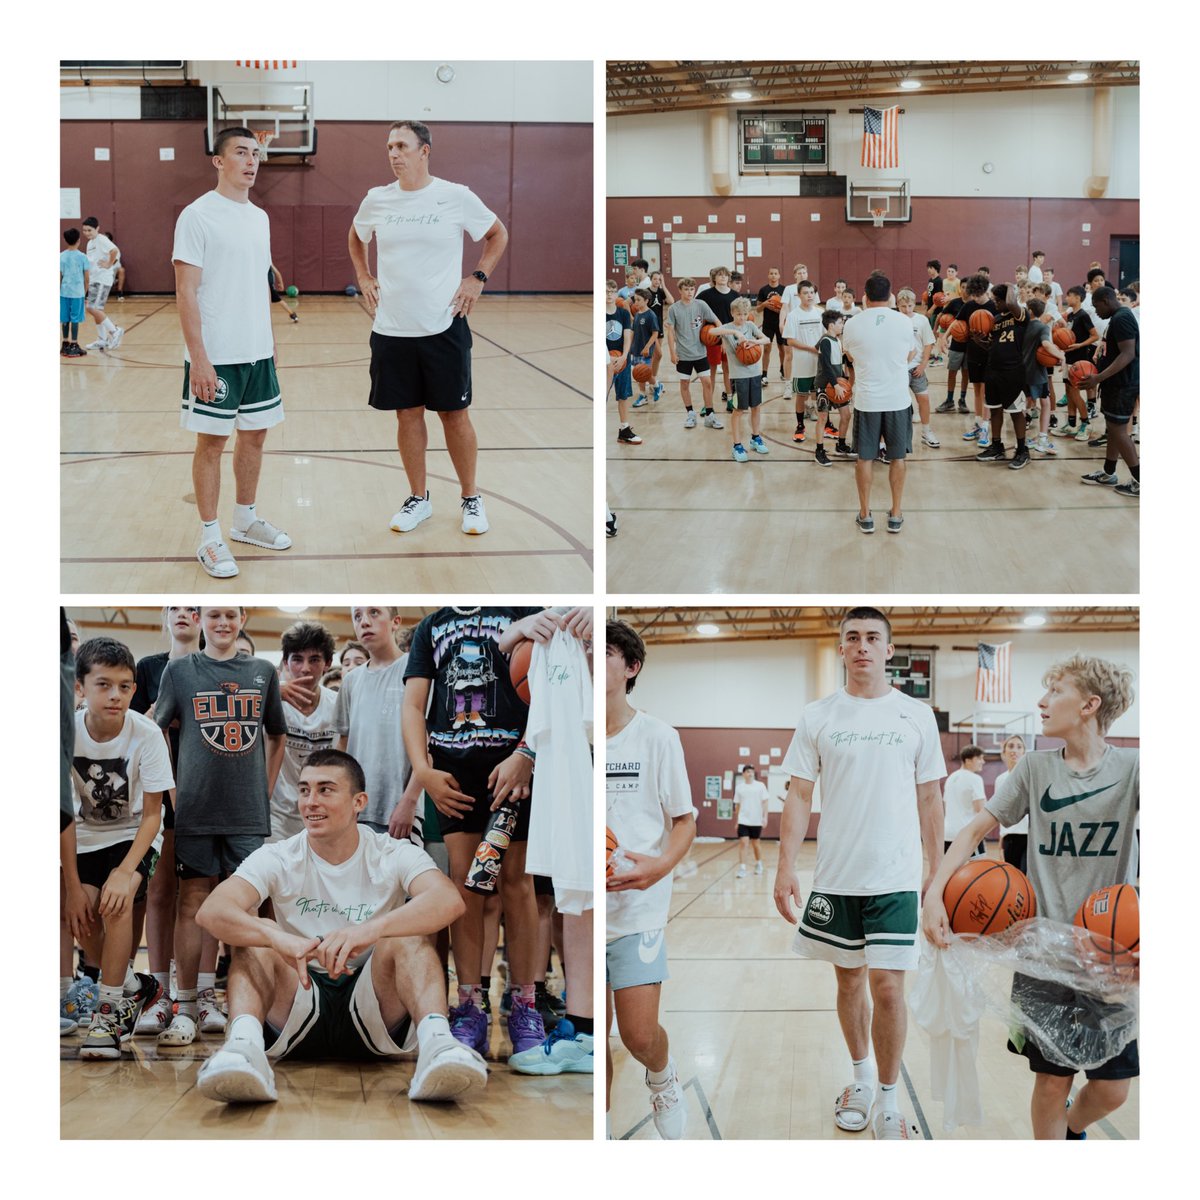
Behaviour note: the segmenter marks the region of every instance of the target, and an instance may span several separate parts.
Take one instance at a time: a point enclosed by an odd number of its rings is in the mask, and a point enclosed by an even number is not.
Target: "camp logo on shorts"
[[[228,382],[218,374],[215,389],[215,401],[219,403],[225,400],[228,395]]]
[[[834,913],[832,904],[826,897],[819,895],[813,895],[810,899],[807,914],[808,919],[811,923],[819,925],[827,925],[833,919]]]

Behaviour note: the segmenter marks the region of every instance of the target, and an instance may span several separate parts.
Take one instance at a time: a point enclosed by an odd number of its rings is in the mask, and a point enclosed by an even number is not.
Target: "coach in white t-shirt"
[[[172,256],[180,321],[186,346],[181,413],[181,427],[196,433],[193,480],[201,528],[197,558],[208,574],[221,579],[236,576],[240,571],[223,537],[218,515],[221,457],[231,432],[238,433],[233,463],[237,499],[230,533],[233,540],[270,550],[287,550],[292,544],[289,535],[258,515],[255,503],[267,431],[285,418],[275,364],[267,278],[271,264],[269,221],[265,212],[248,200],[259,169],[258,143],[250,129],[237,127],[221,131],[215,138],[212,161],[217,171],[217,186],[185,208],[177,220]]]
[[[467,188],[430,175],[431,134],[427,126],[415,120],[395,123],[388,130],[387,153],[396,183],[371,189],[358,209],[349,233],[349,251],[361,291],[374,320],[371,337],[371,407],[396,412],[398,446],[411,493],[390,521],[392,530],[408,533],[433,514],[426,482],[426,409],[437,412],[461,488],[462,532],[484,534],[489,524],[476,484],[477,440],[468,412],[471,401],[471,335],[466,319],[507,246],[508,234],[502,222]],[[475,270],[462,278],[463,233],[484,244]],[[376,238],[378,278],[369,272],[368,244]]]
[[[939,783],[946,771],[932,708],[892,688],[885,669],[893,653],[890,621],[875,608],[854,608],[842,619],[839,651],[848,675],[845,688],[806,706],[782,765],[791,777],[784,810],[774,898],[779,913],[793,925],[803,897],[794,863],[808,829],[815,786],[820,780],[821,805],[812,893],[804,906],[793,948],[801,956],[831,961],[837,974],[839,1019],[855,1075],[835,1102],[835,1124],[852,1133],[871,1125],[876,1139],[911,1139],[917,1132],[899,1113],[897,1090],[906,1029],[903,973],[917,968],[920,952],[917,940],[918,908],[924,882],[938,869],[943,851],[943,815]]]
[[[870,506],[872,465],[879,453],[881,439],[886,445],[892,503],[887,522],[888,533],[899,533],[903,524],[902,498],[906,471],[905,456],[911,450],[912,412],[909,390],[909,358],[913,343],[913,327],[909,319],[892,307],[890,279],[875,273],[865,282],[865,309],[856,320],[847,322],[841,338],[843,351],[853,359],[854,379],[856,478],[859,501],[858,528],[867,535],[875,531]]]
[[[961,829],[970,824],[984,807],[986,795],[982,774],[985,763],[984,751],[977,745],[967,745],[960,753],[961,767],[948,777],[943,787],[945,811],[944,826],[944,850],[948,850],[950,844]],[[981,857],[986,851],[984,843],[980,842],[971,857]]]

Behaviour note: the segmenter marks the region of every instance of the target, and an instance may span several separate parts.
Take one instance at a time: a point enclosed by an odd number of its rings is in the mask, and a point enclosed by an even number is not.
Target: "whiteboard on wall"
[[[735,233],[690,233],[674,232],[671,251],[671,275],[676,279],[685,276],[695,277],[698,282],[707,280],[711,268],[722,265],[733,269]]]

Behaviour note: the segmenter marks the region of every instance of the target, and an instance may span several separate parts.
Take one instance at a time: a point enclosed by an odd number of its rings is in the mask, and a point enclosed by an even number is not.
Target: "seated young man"
[[[487,1069],[483,1058],[450,1035],[443,973],[430,936],[445,928],[463,912],[456,890],[426,854],[410,842],[373,831],[356,820],[368,801],[362,769],[353,757],[334,749],[313,752],[301,773],[298,790],[303,832],[255,851],[207,897],[196,922],[234,949],[228,984],[229,1021],[226,1044],[203,1065],[196,1083],[202,1095],[217,1101],[273,1101],[278,1097],[269,1059],[390,1059],[417,1050],[417,1063],[408,1094],[411,1100],[449,1100],[486,1085]],[[271,899],[275,920],[257,916],[261,903]]]

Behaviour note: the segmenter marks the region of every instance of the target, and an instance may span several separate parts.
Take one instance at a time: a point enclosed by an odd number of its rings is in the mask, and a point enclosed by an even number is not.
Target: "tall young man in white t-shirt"
[[[251,854],[207,899],[196,920],[234,950],[228,989],[230,1016],[226,1043],[204,1065],[196,1080],[200,1093],[218,1102],[276,1100],[272,1058],[389,1060],[418,1050],[417,1064],[408,1092],[410,1100],[448,1100],[482,1088],[488,1079],[485,1061],[450,1035],[442,969],[429,936],[447,927],[463,909],[453,885],[416,845],[365,829],[356,819],[368,800],[362,771],[352,757],[331,749],[313,753],[301,774],[298,793],[303,832]],[[257,915],[264,900],[272,901],[274,920]]]
[[[267,277],[271,264],[269,221],[265,212],[248,201],[259,168],[258,143],[249,128],[230,128],[216,135],[212,158],[218,185],[183,210],[177,222],[172,255],[179,315],[186,347],[180,425],[197,435],[192,472],[201,529],[197,558],[208,574],[221,579],[238,575],[238,566],[224,539],[218,516],[221,458],[231,432],[237,432],[233,456],[236,497],[231,538],[270,551],[290,548],[290,536],[256,513],[256,497],[267,431],[285,418],[275,366]]]
[[[371,407],[396,412],[398,446],[410,489],[409,497],[391,519],[391,529],[407,533],[433,514],[426,482],[426,409],[437,413],[461,488],[462,532],[483,535],[489,524],[476,484],[477,439],[468,413],[472,397],[469,315],[508,243],[505,225],[467,188],[430,175],[431,134],[427,126],[416,120],[395,123],[388,130],[387,155],[396,183],[370,190],[360,206],[349,232],[349,252],[363,297],[374,320],[371,337]],[[475,270],[461,278],[464,232],[484,244]],[[378,278],[369,272],[368,245],[373,236],[378,244]]]
[[[751,764],[742,768],[741,777],[735,788],[734,801],[739,847],[739,862],[737,877],[742,879],[747,873],[747,860],[752,846],[756,875],[763,874],[760,840],[767,813],[768,793],[766,785],[756,778]]]
[[[821,812],[813,890],[803,910],[793,948],[798,955],[832,962],[837,976],[837,1013],[853,1066],[853,1080],[835,1100],[835,1125],[851,1133],[871,1127],[877,1139],[917,1138],[916,1129],[900,1115],[897,1090],[906,1031],[903,972],[915,970],[919,959],[917,935],[919,897],[942,858],[943,814],[939,783],[946,771],[932,708],[892,688],[885,668],[894,651],[889,620],[875,608],[854,608],[843,617],[839,650],[847,673],[845,688],[806,706],[783,763],[791,778],[782,820],[780,855],[774,890],[776,909],[792,925],[803,899],[794,863],[808,828],[815,785],[821,784]]]
[[[611,1029],[615,1009],[621,1040],[629,1052],[645,1069],[655,1127],[664,1140],[682,1139],[686,1126],[686,1110],[681,1086],[666,1032],[659,1022],[661,983],[668,977],[665,932],[671,897],[673,868],[684,858],[695,836],[693,804],[679,735],[672,727],[629,705],[627,698],[645,661],[645,647],[639,635],[623,621],[606,623],[606,822],[632,867],[608,877],[606,944],[607,1028]],[[613,1065],[610,1048],[607,1059],[606,1113],[611,1107]]]

